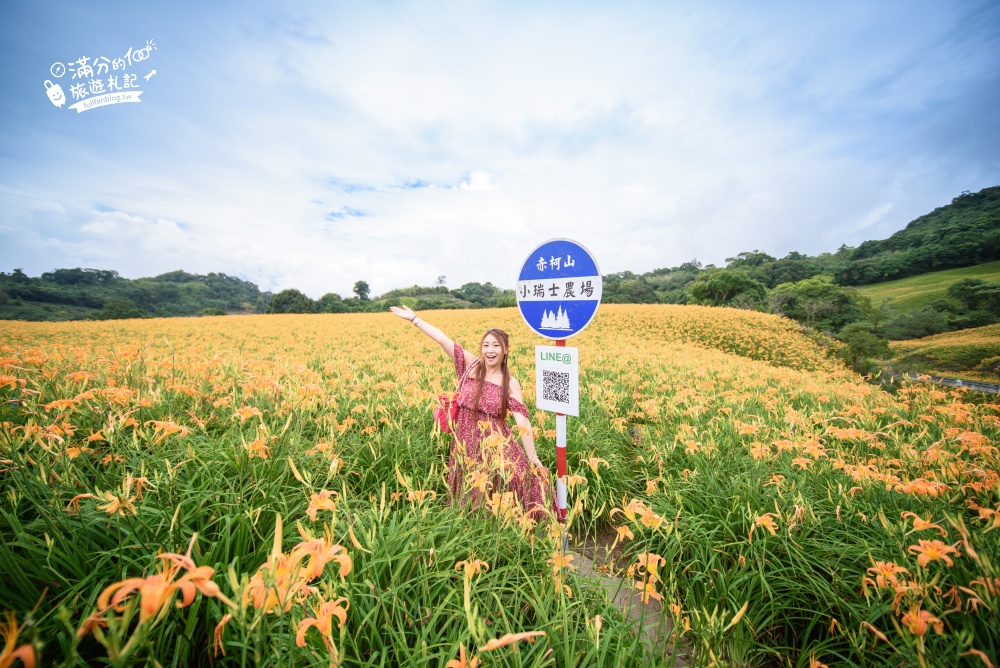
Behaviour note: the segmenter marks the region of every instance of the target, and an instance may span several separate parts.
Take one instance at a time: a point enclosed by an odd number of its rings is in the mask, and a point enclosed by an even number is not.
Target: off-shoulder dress
[[[459,409],[449,461],[448,484],[453,502],[477,504],[482,498],[478,488],[463,489],[463,481],[468,474],[477,469],[488,474],[489,486],[487,494],[511,492],[527,514],[534,519],[544,517],[548,492],[548,473],[546,469],[537,470],[530,463],[524,451],[506,420],[501,419],[501,387],[495,383],[484,382],[478,408],[478,415],[472,410],[476,383],[472,373],[464,379],[460,388]],[[457,377],[461,380],[467,369],[465,352],[461,345],[454,343],[454,360]],[[509,396],[508,411],[528,417],[528,408],[521,402]],[[497,453],[502,452],[502,456],[484,452],[484,444],[497,443]],[[503,439],[502,445],[495,440],[497,436]]]

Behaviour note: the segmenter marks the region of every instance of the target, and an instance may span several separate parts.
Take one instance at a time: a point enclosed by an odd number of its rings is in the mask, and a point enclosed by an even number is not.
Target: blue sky
[[[1000,5],[994,2],[695,3],[633,2],[358,2],[82,3],[41,1],[3,3],[0,13],[0,134],[0,271],[21,267],[31,276],[59,267],[103,267],[133,278],[179,269],[240,275],[271,291],[295,286],[315,298],[331,290],[347,296],[355,280],[368,280],[374,293],[447,276],[450,287],[477,280],[512,287],[527,252],[550,237],[571,237],[591,249],[604,273],[673,266],[694,258],[710,264],[755,247],[781,257],[792,250],[814,254],[888,235],[960,193],[1000,184]],[[53,77],[53,63],[122,56],[150,41],[157,48],[122,72],[137,75],[142,101],[77,111],[49,103],[44,81],[55,81],[69,94],[71,75]]]

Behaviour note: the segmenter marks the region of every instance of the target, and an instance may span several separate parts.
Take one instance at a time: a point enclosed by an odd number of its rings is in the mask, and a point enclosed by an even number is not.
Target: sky
[[[529,252],[550,238],[572,238],[593,253],[602,273],[652,270],[693,260],[720,265],[741,251],[759,249],[778,257],[793,251],[815,254],[887,236],[961,193],[1000,184],[1000,2],[701,2],[135,2],[93,3],[11,0],[0,9],[0,272],[20,268],[32,276],[63,267],[113,269],[129,279],[177,270],[236,275],[272,292],[296,287],[315,299],[330,291],[348,297],[356,280],[366,280],[375,294],[444,277],[452,289],[472,280],[512,288]],[[82,108],[108,92],[137,100]],[[66,98],[59,107],[49,99],[57,84]]]

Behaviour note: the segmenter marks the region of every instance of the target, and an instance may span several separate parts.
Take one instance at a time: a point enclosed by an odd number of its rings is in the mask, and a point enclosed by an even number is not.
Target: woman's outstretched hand
[[[391,306],[390,309],[391,312],[400,317],[409,321],[412,321],[416,314],[408,307],[404,306],[401,307],[397,306]]]

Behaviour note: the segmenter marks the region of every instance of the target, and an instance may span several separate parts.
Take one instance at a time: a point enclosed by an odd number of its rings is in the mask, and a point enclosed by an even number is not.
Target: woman
[[[422,332],[439,344],[453,361],[460,384],[459,409],[449,461],[448,482],[451,497],[476,506],[482,503],[484,495],[497,503],[504,502],[503,492],[511,492],[529,517],[537,519],[545,514],[548,473],[539,460],[535,449],[532,431],[519,382],[510,375],[507,362],[509,349],[507,334],[499,329],[488,329],[480,342],[480,359],[452,341],[441,330],[420,319],[410,308],[392,306],[391,310],[394,314],[409,321]],[[512,435],[507,419],[509,413],[513,414],[521,436],[522,449]]]

